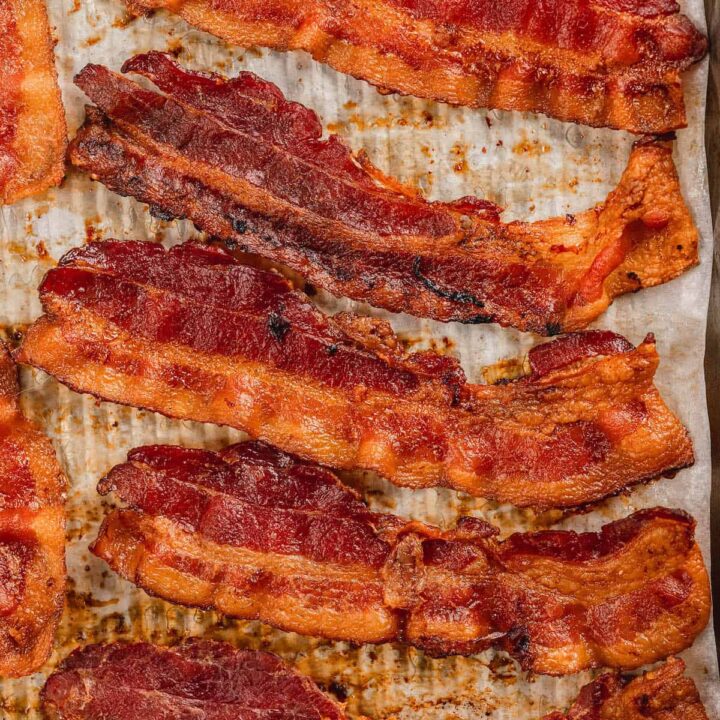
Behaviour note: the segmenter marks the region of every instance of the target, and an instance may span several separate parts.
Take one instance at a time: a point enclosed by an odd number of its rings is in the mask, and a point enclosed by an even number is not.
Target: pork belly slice
[[[39,669],[48,657],[64,605],[65,576],[64,547],[64,503],[65,481],[49,440],[24,418],[18,404],[19,390],[16,367],[4,346],[0,343],[0,677],[17,677],[27,675]]]
[[[539,508],[581,506],[624,491],[635,484],[672,473],[693,462],[693,447],[685,428],[664,403],[652,381],[659,360],[652,335],[636,348],[623,338],[605,330],[574,334],[533,349],[527,361],[527,374],[513,382],[494,385],[469,385],[456,359],[431,352],[405,353],[387,323],[346,314],[329,317],[318,311],[280,275],[240,264],[223,250],[190,243],[167,250],[154,243],[106,241],[71,250],[45,278],[39,291],[46,314],[29,329],[18,352],[19,361],[41,368],[71,388],[110,401],[150,409],[172,417],[232,426],[282,449],[335,468],[374,470],[402,487],[446,486],[490,499]]]
[[[543,720],[707,720],[707,716],[694,682],[684,676],[685,665],[679,658],[673,658],[657,669],[635,678],[606,674],[582,688],[577,700],[567,713],[556,712],[546,716]]]
[[[129,644],[120,642],[84,646],[72,652],[48,679],[42,692],[43,709],[49,720],[174,720],[194,718],[209,720],[344,720],[346,716],[341,706],[318,689],[312,681],[293,670],[275,655],[263,651],[240,650],[225,642],[195,639],[186,641],[172,648],[145,643]]]
[[[127,507],[110,511],[91,550],[119,574],[154,595],[179,604],[216,610],[234,617],[260,620],[288,631],[359,643],[400,642],[419,647],[431,655],[472,654],[493,647],[506,651],[527,670],[554,675],[571,674],[590,667],[636,668],[687,648],[708,621],[710,598],[707,573],[694,536],[694,521],[686,513],[656,507],[609,524],[596,534],[556,531],[516,534],[499,541],[497,528],[475,518],[463,518],[452,532],[371,511],[330,472],[255,441],[232,446],[218,453],[167,446],[152,446],[131,450],[127,462],[112,469],[99,485],[101,494],[113,492]]]
[[[385,92],[396,92],[458,105],[543,113],[561,120],[628,130],[637,133],[664,133],[687,125],[681,74],[705,55],[708,41],[672,0],[647,3],[642,0],[516,0],[500,3],[489,0],[307,0],[125,0],[129,8],[137,13],[163,8],[230,43],[245,47],[262,46],[282,51],[301,50],[341,72],[372,83]]]
[[[0,5],[0,116],[0,204],[11,203],[59,184],[64,174],[64,158],[67,140],[65,117],[54,62],[53,43],[44,0],[4,0]]]
[[[470,196],[450,203],[430,202],[375,169],[364,155],[355,156],[337,135],[322,140],[322,127],[314,112],[285,99],[275,86],[247,72],[233,79],[188,72],[162,53],[151,53],[128,60],[123,69],[150,78],[159,90],[145,90],[130,79],[97,65],[88,65],[75,80],[95,104],[71,147],[71,162],[114,191],[149,204],[153,212],[164,219],[189,217],[198,228],[240,250],[257,253],[290,267],[328,291],[393,311],[444,321],[499,324],[546,335],[582,329],[604,312],[615,297],[672,280],[698,262],[698,234],[681,194],[670,142],[650,141],[636,145],[619,185],[603,204],[580,214],[529,223],[502,223],[497,206]]]

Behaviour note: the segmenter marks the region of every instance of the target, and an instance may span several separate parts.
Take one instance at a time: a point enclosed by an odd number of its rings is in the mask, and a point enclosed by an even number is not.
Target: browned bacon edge
[[[638,133],[664,133],[686,125],[681,73],[706,54],[707,40],[673,2],[665,2],[661,11],[649,10],[646,2],[563,0],[515,0],[498,3],[491,0],[351,0],[339,3],[328,0],[242,0],[125,0],[136,13],[164,7],[192,24],[239,46],[263,46],[283,51],[304,50],[337,70],[375,84],[382,89],[460,105],[537,112],[563,120],[629,130]]]
[[[416,488],[442,485],[519,506],[572,508],[596,501],[691,464],[695,456],[686,430],[664,403],[652,381],[659,360],[652,335],[637,348],[612,332],[594,331],[570,335],[530,351],[527,374],[510,383],[472,386],[455,359],[432,352],[405,353],[387,323],[346,314],[326,317],[277,274],[240,264],[223,250],[190,243],[167,250],[155,243],[107,241],[72,250],[45,277],[39,292],[46,314],[31,327],[18,351],[18,360],[45,370],[75,390],[116,402],[151,409],[169,416],[232,426],[308,459],[341,469],[361,468],[376,471],[397,484]]]
[[[64,550],[64,498],[65,482],[50,441],[22,416],[18,403],[19,390],[16,367],[4,346],[0,342],[0,677],[15,677],[27,675],[37,670],[46,660],[51,650],[54,636],[64,605],[65,573]]]
[[[171,648],[146,643],[128,644],[120,642],[104,645],[89,645],[73,651],[47,680],[41,695],[43,708],[48,720],[98,720],[103,717],[118,720],[169,720],[173,718],[253,718],[260,720],[345,720],[346,716],[341,705],[319,690],[311,680],[294,671],[275,655],[263,651],[237,649],[228,643],[193,638]]]
[[[604,312],[615,297],[672,280],[698,262],[698,235],[681,193],[669,142],[649,141],[636,145],[620,183],[604,204],[580,214],[530,223],[501,223],[496,206],[471,196],[451,203],[427,202],[414,191],[383,175],[363,156],[356,157],[336,135],[322,141],[322,127],[314,112],[286,100],[275,86],[247,72],[233,79],[188,72],[160,52],[131,58],[122,69],[149,77],[165,94],[143,89],[136,83],[101,66],[88,65],[75,80],[101,110],[91,109],[70,150],[71,162],[114,191],[150,204],[153,213],[166,219],[189,217],[198,228],[240,250],[258,253],[287,266],[329,291],[390,310],[445,321],[500,324],[545,335],[582,329]]]
[[[694,682],[684,676],[685,665],[680,658],[672,658],[657,669],[634,678],[608,674],[602,676],[582,689],[576,701],[567,713],[556,712],[546,716],[543,720],[704,720],[708,718]]]
[[[397,641],[416,646],[432,655],[471,654],[493,647],[506,651],[526,669],[551,675],[570,674],[591,667],[635,668],[688,648],[709,619],[710,595],[707,572],[694,537],[694,520],[681,511],[654,508],[608,524],[596,533],[549,531],[514,534],[501,542],[496,527],[475,518],[462,518],[452,532],[371,511],[330,472],[256,442],[237,444],[218,453],[167,446],[136,448],[98,484],[102,495],[114,491],[129,508],[110,512],[90,550],[121,575],[153,594],[184,605],[213,609],[242,619],[258,619],[288,631],[362,643]]]
[[[0,203],[11,203],[59,184],[64,174],[64,158],[67,141],[66,124],[54,62],[53,42],[44,0],[4,0],[0,6],[0,109]]]

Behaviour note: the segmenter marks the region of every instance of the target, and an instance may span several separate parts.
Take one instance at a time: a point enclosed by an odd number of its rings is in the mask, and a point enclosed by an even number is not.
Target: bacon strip
[[[633,679],[608,674],[602,676],[582,689],[577,700],[566,714],[559,712],[552,713],[543,720],[708,720],[694,681],[683,676],[685,668],[683,661],[677,658],[673,658],[658,669]]]
[[[341,706],[319,690],[311,680],[294,671],[275,655],[261,651],[239,650],[227,643],[198,639],[186,641],[176,647],[162,647],[146,643],[128,644],[118,642],[106,645],[88,645],[72,652],[48,679],[42,692],[43,709],[49,720],[97,720],[102,717],[120,720],[171,720],[186,718],[209,720],[344,720],[346,716]]]
[[[44,0],[4,0],[0,5],[0,142],[0,203],[11,203],[59,184],[64,174],[64,158],[67,140],[65,118],[54,63],[53,44]]]
[[[65,482],[49,440],[22,416],[18,403],[19,391],[16,368],[6,349],[0,343],[0,677],[16,677],[31,674],[43,664],[50,653],[54,636],[64,605],[65,574],[64,553],[64,511],[63,507]]]
[[[168,251],[154,243],[109,241],[92,244],[69,252],[44,280],[39,291],[46,314],[30,328],[18,353],[19,360],[47,371],[72,388],[111,401],[155,410],[169,416],[233,426],[290,452],[335,468],[375,470],[397,484],[412,487],[445,486],[520,506],[573,508],[625,490],[631,485],[671,473],[694,462],[692,444],[684,427],[665,405],[652,381],[658,358],[652,336],[637,348],[613,333],[596,331],[566,337],[530,352],[530,375],[503,385],[470,385],[456,360],[430,352],[403,354],[388,324],[350,315],[324,316],[278,274],[239,264],[224,251],[187,242]]]
[[[334,68],[390,91],[462,105],[544,113],[557,119],[629,130],[638,133],[664,133],[686,125],[681,73],[706,54],[707,40],[671,0],[650,3],[633,0],[514,0],[499,3],[487,0],[309,0],[125,0],[129,8],[136,13],[164,7],[192,24],[238,46],[263,46],[283,51],[303,50]]]
[[[500,223],[498,207],[473,197],[451,203],[431,203],[378,172],[364,157],[356,157],[336,135],[324,140],[317,115],[303,106],[287,102],[276,87],[247,72],[231,80],[186,71],[162,53],[151,53],[130,59],[123,68],[150,78],[165,94],[143,89],[136,83],[101,66],[88,65],[75,80],[100,109],[89,110],[85,125],[71,146],[70,161],[113,190],[150,204],[153,212],[163,218],[188,217],[202,230],[240,249],[258,253],[290,267],[331,292],[391,310],[444,321],[494,322],[545,335],[582,329],[599,316],[618,295],[670,281],[698,262],[698,235],[681,193],[669,143],[649,142],[635,146],[620,184],[602,205],[581,214],[531,223]]]
[[[559,675],[599,666],[634,668],[687,648],[707,623],[710,603],[707,573],[694,536],[694,521],[683,512],[655,508],[606,525],[599,533],[547,532],[516,534],[501,542],[494,527],[475,518],[463,518],[451,532],[371,511],[331,473],[257,442],[234,445],[218,453],[160,445],[135,449],[98,484],[100,494],[114,492],[130,507],[108,514],[91,549],[118,573],[156,596],[185,605],[212,608],[234,617],[261,620],[288,631],[362,643],[404,641],[433,655],[472,654],[493,646],[508,652],[528,671]]]

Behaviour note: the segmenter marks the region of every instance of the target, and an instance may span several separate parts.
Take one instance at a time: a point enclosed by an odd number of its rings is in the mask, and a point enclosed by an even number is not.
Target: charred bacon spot
[[[271,312],[268,317],[268,328],[271,334],[278,342],[282,342],[290,331],[291,327],[290,322],[283,317],[280,313]]]
[[[446,290],[442,288],[428,277],[423,271],[422,267],[427,258],[419,256],[414,259],[412,268],[413,274],[423,285],[427,289],[442,298],[448,300],[465,304],[471,304],[480,308],[485,308],[485,303],[470,293],[463,291],[454,291]]]
[[[175,219],[175,215],[168,211],[163,208],[156,205],[151,205],[149,211],[152,217],[164,221],[171,221]]]
[[[239,234],[243,235],[248,232],[249,228],[247,221],[241,218],[230,217],[230,220],[233,231]]]

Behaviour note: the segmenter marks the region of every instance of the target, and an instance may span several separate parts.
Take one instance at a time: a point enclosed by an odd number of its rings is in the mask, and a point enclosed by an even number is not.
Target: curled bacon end
[[[680,658],[672,658],[658,669],[633,678],[609,674],[600,677],[582,689],[576,701],[567,713],[553,712],[543,720],[708,720],[694,681],[684,676],[685,664]]]
[[[136,13],[165,7],[192,24],[239,46],[263,46],[282,51],[303,50],[332,67],[387,90],[460,105],[542,113],[563,120],[627,130],[643,134],[662,134],[686,125],[681,73],[706,55],[707,40],[673,1],[659,0],[650,3],[631,0],[516,0],[500,3],[484,0],[351,0],[339,3],[328,0],[311,0],[301,3],[285,0],[125,0]]]
[[[70,161],[113,190],[150,204],[152,213],[165,219],[189,217],[199,228],[239,250],[258,253],[294,269],[315,284],[332,292],[394,311],[445,321],[499,324],[546,335],[582,329],[599,316],[620,295],[667,282],[697,263],[698,234],[682,196],[669,142],[645,142],[634,148],[622,180],[603,205],[579,214],[530,223],[501,223],[498,207],[473,197],[449,203],[431,202],[381,174],[364,158],[356,157],[337,135],[324,141],[320,121],[313,111],[287,101],[275,86],[247,72],[230,79],[185,70],[168,56],[154,51],[127,60],[122,70],[146,76],[159,90],[145,90],[130,79],[97,65],[87,65],[75,81],[98,106],[89,110],[85,124],[71,146]]]
[[[517,534],[500,541],[497,528],[475,518],[463,518],[452,532],[370,511],[330,472],[259,443],[241,443],[217,453],[156,445],[134,450],[99,483],[101,493],[114,492],[129,507],[109,513],[91,550],[122,576],[153,594],[179,604],[214,609],[237,618],[258,619],[288,631],[362,643],[401,641],[434,655],[471,654],[493,647],[506,651],[527,670],[554,675],[570,674],[589,667],[636,668],[687,648],[708,622],[710,602],[707,572],[694,537],[694,520],[684,513],[656,507],[609,524],[596,533],[553,531]]]
[[[64,174],[64,159],[67,140],[65,118],[55,69],[52,38],[44,0],[4,0],[0,6],[0,66],[2,70],[2,81],[0,85],[0,203],[11,203],[59,184]]]
[[[520,506],[570,508],[589,504],[693,463],[693,448],[686,430],[664,403],[652,382],[659,356],[650,338],[636,348],[614,335],[595,331],[566,337],[538,348],[530,356],[531,375],[491,386],[469,384],[456,360],[430,352],[405,354],[388,324],[347,314],[327,317],[278,274],[239,264],[224,250],[189,243],[167,250],[154,243],[107,241],[72,250],[45,276],[40,292],[46,314],[30,328],[18,353],[20,360],[49,372],[74,389],[116,402],[148,408],[170,416],[235,427],[282,449],[335,468],[373,470],[402,486],[417,487],[445,486]]]
[[[73,651],[48,679],[42,691],[43,709],[50,720],[94,720],[111,717],[120,720],[167,720],[171,718],[255,718],[259,720],[345,720],[346,716],[341,706],[319,690],[311,680],[294,671],[275,655],[256,650],[240,650],[227,643],[209,640],[191,639],[171,648],[144,643],[130,644],[118,642],[105,645],[89,645]]]
[[[64,604],[65,575],[64,552],[64,511],[63,507],[65,482],[49,440],[22,416],[18,403],[19,390],[16,367],[4,346],[0,345],[0,676],[15,677],[27,675],[37,670],[47,659]]]

